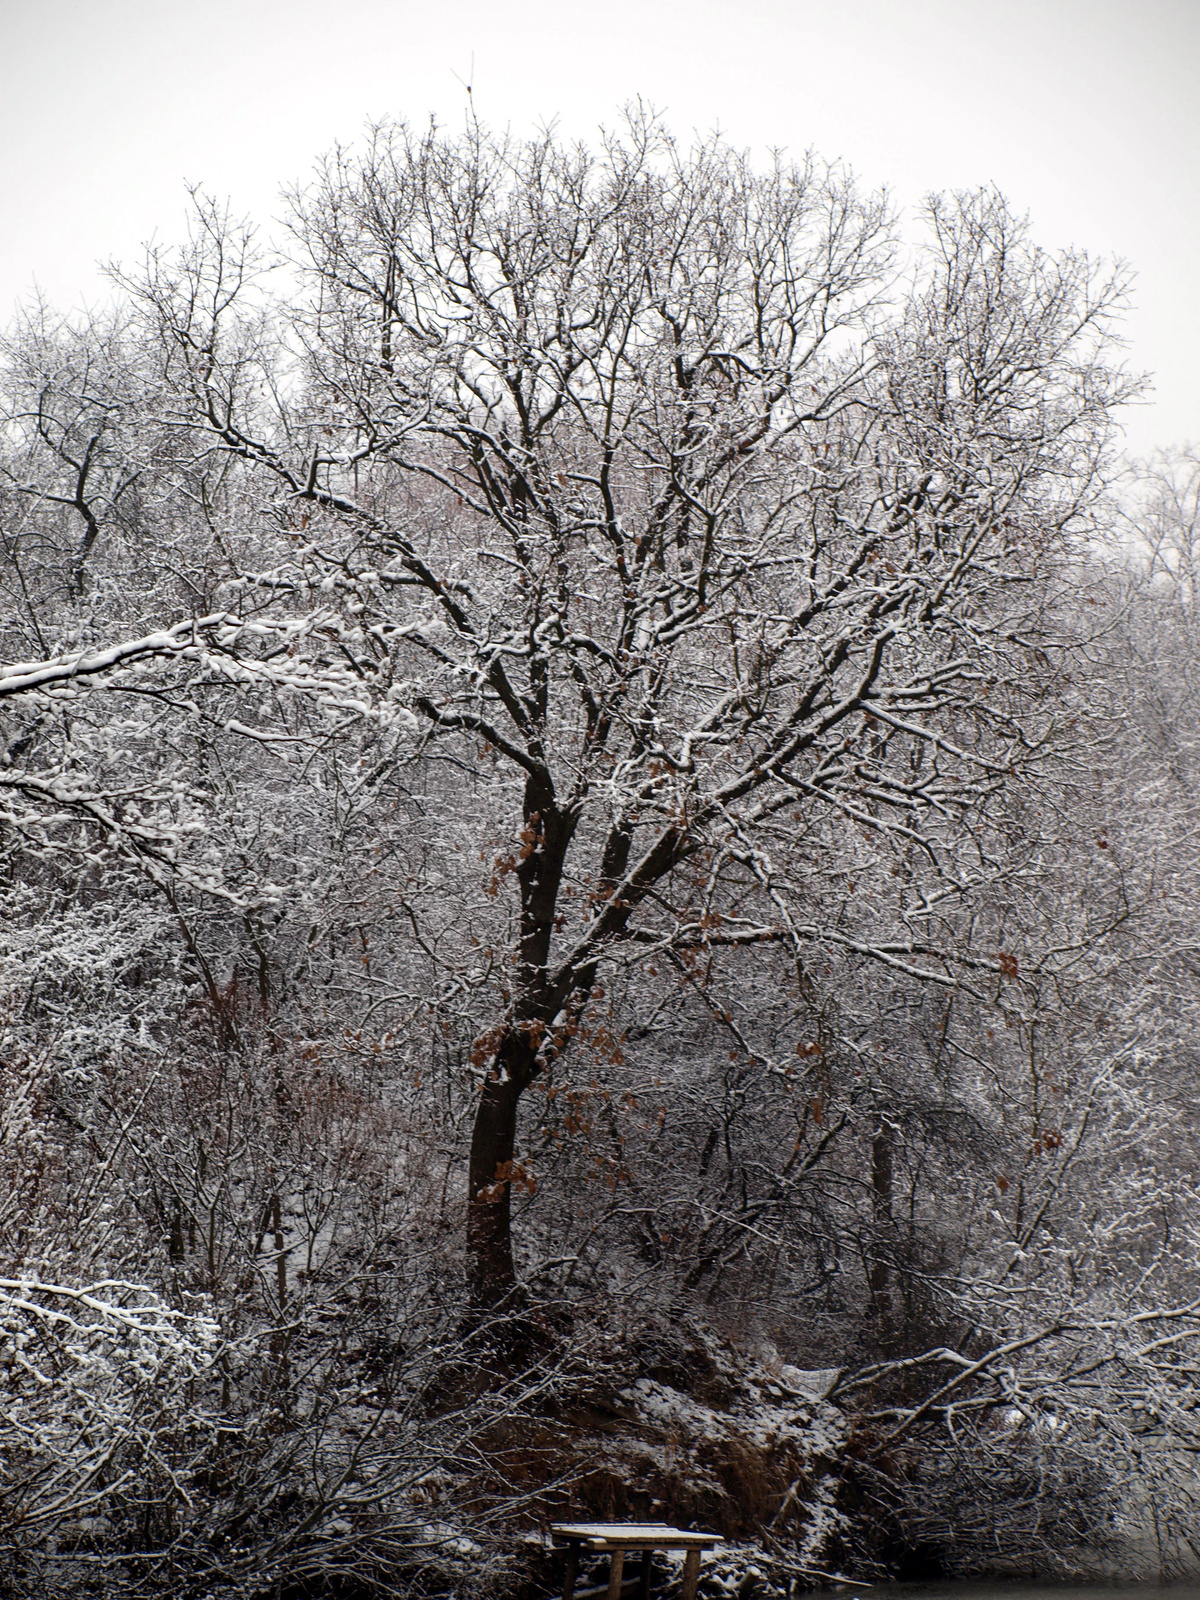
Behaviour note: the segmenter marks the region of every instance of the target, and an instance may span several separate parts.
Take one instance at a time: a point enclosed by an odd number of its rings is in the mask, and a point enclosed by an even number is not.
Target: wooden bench
[[[567,1545],[563,1600],[573,1600],[580,1550],[610,1554],[611,1561],[607,1600],[621,1600],[624,1561],[627,1551],[641,1552],[643,1557],[638,1600],[648,1600],[652,1565],[652,1551],[680,1549],[686,1551],[681,1600],[695,1600],[701,1553],[722,1542],[718,1535],[682,1530],[660,1523],[595,1524],[590,1523],[552,1524],[551,1533],[556,1543]]]

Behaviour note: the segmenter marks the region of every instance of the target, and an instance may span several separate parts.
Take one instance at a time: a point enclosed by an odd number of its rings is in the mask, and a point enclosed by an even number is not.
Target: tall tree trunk
[[[474,1303],[484,1307],[497,1305],[515,1289],[516,1279],[512,1248],[511,1217],[512,1170],[519,1099],[531,1076],[532,1054],[526,1042],[511,1037],[496,1055],[494,1069],[482,1086],[473,1126],[469,1158],[467,1239],[469,1284]]]
[[[881,1333],[888,1333],[892,1321],[891,1286],[891,1267],[886,1255],[891,1244],[895,1130],[886,1120],[880,1119],[871,1142],[871,1171],[873,1228],[873,1257],[868,1276],[871,1312],[878,1322]]]
[[[467,1232],[470,1292],[477,1306],[495,1306],[513,1293],[517,1282],[512,1250],[511,1199],[519,1097],[541,1070],[536,1043],[560,1007],[547,990],[547,966],[565,857],[578,817],[562,813],[555,804],[553,784],[547,772],[539,770],[527,779],[523,804],[521,842],[516,871],[521,901],[516,1019],[508,1025],[494,1054],[492,1068],[482,1086],[473,1126],[469,1160]],[[573,980],[586,996],[594,978],[594,965]]]

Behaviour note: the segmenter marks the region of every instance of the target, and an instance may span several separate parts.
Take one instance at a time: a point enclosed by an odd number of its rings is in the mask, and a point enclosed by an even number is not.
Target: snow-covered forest
[[[836,165],[753,162],[719,139],[686,148],[641,116],[592,148],[380,127],[288,196],[287,226],[258,235],[197,193],[189,238],[116,275],[113,307],[86,320],[34,304],[4,336],[1,366],[0,967],[0,1591],[14,1595],[547,1595],[556,1581],[543,1530],[563,1512],[711,1527],[730,1542],[704,1569],[702,1595],[785,1594],[840,1574],[1182,1572],[1194,1564],[1200,1356],[1196,1045],[1200,959],[1200,458],[1181,449],[1136,467],[1121,457],[1120,417],[1142,386],[1121,364],[1122,273],[1077,252],[1046,253],[996,192],[943,196],[903,219]]]

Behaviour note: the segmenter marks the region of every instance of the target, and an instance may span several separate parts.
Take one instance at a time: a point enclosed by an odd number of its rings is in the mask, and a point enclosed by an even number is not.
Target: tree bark
[[[482,1085],[473,1126],[469,1158],[467,1235],[471,1297],[478,1306],[491,1307],[503,1301],[517,1286],[511,1238],[512,1171],[519,1100],[532,1075],[533,1060],[528,1041],[510,1034],[496,1055],[493,1069]]]
[[[872,1208],[874,1225],[873,1256],[868,1277],[871,1311],[885,1334],[889,1330],[892,1318],[891,1287],[891,1268],[887,1256],[892,1225],[895,1131],[889,1122],[881,1118],[872,1139],[871,1161]]]

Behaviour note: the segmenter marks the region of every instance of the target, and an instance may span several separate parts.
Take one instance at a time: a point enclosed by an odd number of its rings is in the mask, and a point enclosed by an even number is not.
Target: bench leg
[[[573,1600],[579,1557],[578,1545],[573,1543],[568,1549],[566,1556],[564,1572],[563,1600]]]
[[[612,1552],[610,1574],[607,1595],[607,1600],[621,1600],[621,1592],[623,1576],[624,1550],[616,1550]]]
[[[700,1563],[700,1552],[694,1548],[687,1551],[684,1567],[681,1594],[681,1600],[696,1600],[696,1594]]]
[[[649,1600],[653,1563],[651,1550],[647,1550],[643,1552],[638,1595],[638,1600]]]

